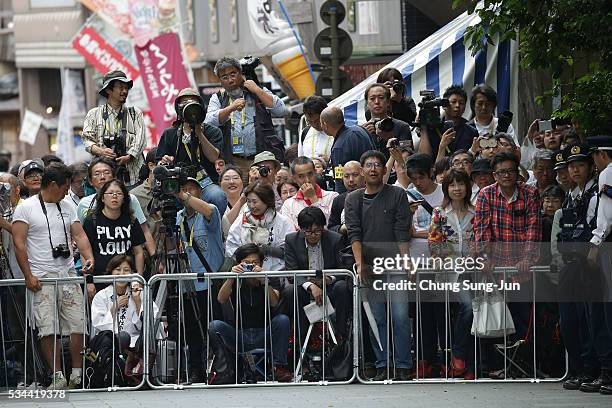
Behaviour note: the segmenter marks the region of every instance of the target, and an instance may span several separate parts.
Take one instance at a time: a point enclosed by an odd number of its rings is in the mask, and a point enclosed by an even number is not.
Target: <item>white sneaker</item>
[[[75,375],[71,374],[70,379],[68,385],[68,389],[78,389],[82,388],[81,385],[82,384],[81,377],[80,375]]]
[[[63,390],[67,389],[67,382],[62,373],[55,373],[52,380],[51,384],[46,388],[49,390]]]

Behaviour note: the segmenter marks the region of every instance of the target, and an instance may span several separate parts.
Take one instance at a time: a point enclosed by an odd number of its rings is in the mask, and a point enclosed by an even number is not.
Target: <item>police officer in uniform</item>
[[[580,295],[575,300],[584,302],[588,332],[582,345],[584,353],[582,363],[587,375],[598,375],[592,379],[584,379],[577,388],[584,392],[599,392],[603,386],[612,385],[612,340],[605,321],[605,309],[602,296],[602,278],[601,269],[598,265],[587,262],[589,250],[588,246],[597,223],[598,191],[597,177],[593,175],[594,166],[593,159],[589,146],[581,144],[573,144],[565,148],[564,153],[570,176],[578,185],[570,192],[563,209],[560,221],[561,231],[559,235],[559,249],[566,263],[560,278],[560,282],[567,282],[566,277],[572,275],[570,280],[581,293],[574,292],[570,295]],[[574,383],[569,380],[564,383],[565,388],[574,389],[579,377]],[[563,336],[573,336],[563,329],[563,320],[569,316],[561,314]],[[560,300],[565,301],[569,300],[567,291]],[[597,366],[601,371],[596,372]]]
[[[590,248],[587,260],[592,267],[600,266],[603,276],[604,300],[603,307],[603,313],[606,319],[591,322],[595,327],[595,332],[607,330],[608,338],[612,338],[612,232],[612,136],[603,135],[589,138],[588,142],[592,150],[593,159],[599,172],[598,183],[598,194],[590,200],[595,203],[596,213],[596,227],[592,232],[592,237],[590,241]],[[609,367],[602,367],[600,382],[592,384],[592,388],[600,387],[598,392],[608,395],[612,395],[612,372]]]
[[[570,376],[563,384],[564,389],[578,390],[583,383],[589,383],[596,380],[600,367],[591,337],[588,321],[589,311],[584,295],[588,285],[584,278],[589,275],[589,271],[584,269],[586,252],[585,247],[590,239],[590,230],[587,221],[588,205],[598,186],[593,171],[593,163],[588,146],[574,143],[563,150],[563,160],[557,160],[557,163],[567,167],[576,186],[567,193],[562,208],[555,213],[551,238],[552,244],[551,251],[560,253],[562,257],[562,264],[559,274],[559,303],[560,329],[569,358]]]

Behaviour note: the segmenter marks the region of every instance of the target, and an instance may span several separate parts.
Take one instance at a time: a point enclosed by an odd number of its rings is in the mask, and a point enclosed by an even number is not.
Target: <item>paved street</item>
[[[71,394],[65,402],[8,402],[5,396],[0,399],[0,407],[43,407],[124,408],[221,407],[225,408],[274,407],[313,407],[390,408],[396,407],[459,408],[532,408],[591,408],[612,406],[612,396],[594,395],[585,394],[578,391],[563,391],[560,384],[455,384],[443,385],[437,384],[377,385],[369,386],[363,385],[266,388],[240,388],[173,391],[175,390],[102,393]]]

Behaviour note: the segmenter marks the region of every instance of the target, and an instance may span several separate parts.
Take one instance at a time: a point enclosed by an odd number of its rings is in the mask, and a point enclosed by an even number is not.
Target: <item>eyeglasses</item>
[[[226,74],[219,77],[220,80],[225,81],[226,81],[231,78],[232,79],[233,79],[237,78],[240,74],[237,72],[231,72],[233,73]]]
[[[35,173],[31,173],[26,176],[25,175],[25,180],[29,180],[28,181],[35,179],[39,179],[42,178],[42,173],[36,172]]]
[[[472,164],[472,162],[468,160],[462,160],[460,161],[454,161],[452,162],[452,166],[457,167],[464,167]]]
[[[124,196],[125,195],[121,192],[107,192],[103,194],[110,197],[120,198]]]
[[[370,163],[365,163],[364,166],[367,169],[378,169],[383,168],[384,165],[382,163],[376,162],[368,162]]]
[[[98,171],[93,173],[94,178],[95,177],[108,176],[112,175],[112,171],[108,170],[104,171]]]
[[[499,176],[502,177],[519,174],[518,173],[518,170],[498,170],[500,171],[495,171],[494,174]]]
[[[314,229],[312,230],[301,230],[303,231],[305,235],[313,236],[314,235],[321,235],[323,231],[323,229]]]

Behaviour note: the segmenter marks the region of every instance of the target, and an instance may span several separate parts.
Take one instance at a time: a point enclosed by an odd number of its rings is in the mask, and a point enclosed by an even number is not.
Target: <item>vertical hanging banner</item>
[[[149,101],[151,115],[159,134],[172,124],[176,116],[174,106],[174,101],[180,90],[191,85],[185,67],[178,35],[174,33],[167,33],[153,39],[144,47],[135,46],[138,63]]]

